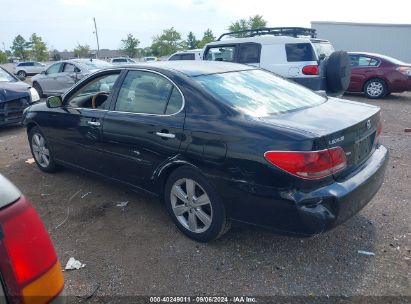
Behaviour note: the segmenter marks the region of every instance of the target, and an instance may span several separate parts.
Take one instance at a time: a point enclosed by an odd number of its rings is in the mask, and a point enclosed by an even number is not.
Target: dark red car
[[[411,64],[405,63],[399,60],[383,55],[370,53],[350,52],[349,55],[351,62],[351,68],[352,68],[350,84],[347,90],[349,92],[363,92],[369,98],[375,99],[383,97],[391,93],[398,93],[406,91],[411,91]]]
[[[46,228],[31,204],[20,192],[17,188],[0,174],[0,303],[12,304],[17,303],[32,304],[55,303],[64,301],[61,295],[64,285],[64,280],[60,264]]]

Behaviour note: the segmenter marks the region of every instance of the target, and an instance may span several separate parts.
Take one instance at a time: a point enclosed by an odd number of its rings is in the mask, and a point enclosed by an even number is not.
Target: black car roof
[[[202,61],[189,60],[185,61],[161,61],[146,63],[141,63],[129,65],[122,65],[118,67],[131,68],[154,68],[173,71],[177,71],[192,77],[203,75],[223,73],[237,71],[256,69],[256,68],[251,66],[240,64],[224,62],[208,61]]]

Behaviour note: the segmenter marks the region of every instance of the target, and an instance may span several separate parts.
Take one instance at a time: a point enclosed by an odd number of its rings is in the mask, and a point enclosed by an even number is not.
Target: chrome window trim
[[[117,113],[126,114],[134,114],[144,116],[173,116],[179,114],[184,109],[185,105],[185,99],[184,95],[180,89],[175,83],[175,82],[165,75],[159,72],[153,70],[140,68],[130,68],[132,69],[127,69],[128,73],[130,71],[137,71],[150,72],[161,76],[165,78],[173,84],[174,86],[179,92],[182,98],[182,105],[180,109],[175,113],[171,114],[158,114],[148,113],[130,112],[124,111],[110,110],[108,111]],[[120,87],[119,94],[121,89]],[[117,98],[118,100],[118,95]]]

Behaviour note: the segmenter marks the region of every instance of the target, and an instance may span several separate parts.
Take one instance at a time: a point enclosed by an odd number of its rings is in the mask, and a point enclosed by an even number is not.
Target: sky
[[[229,25],[236,20],[258,14],[263,16],[270,27],[285,26],[297,26],[310,27],[310,21],[332,21],[411,24],[411,0],[393,0],[389,1],[349,0],[340,1],[320,0],[311,1],[297,0],[276,1],[260,0],[115,0],[0,0],[2,11],[0,19],[0,48],[9,49],[15,36],[19,34],[28,39],[33,32],[40,35],[47,44],[49,49],[71,50],[78,44],[88,44],[93,50],[97,47],[94,32],[93,16],[96,18],[101,49],[117,49],[121,47],[121,41],[130,33],[140,40],[140,47],[145,47],[150,45],[154,36],[161,34],[162,30],[173,27],[185,38],[190,30],[200,39],[207,28],[211,28],[216,37],[225,32]]]

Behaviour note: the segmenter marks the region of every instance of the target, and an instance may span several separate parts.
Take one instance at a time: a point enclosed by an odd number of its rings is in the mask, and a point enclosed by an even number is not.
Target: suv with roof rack
[[[315,91],[324,91],[330,95],[340,95],[348,88],[351,72],[348,54],[343,51],[335,51],[331,43],[327,40],[316,38],[316,29],[291,27],[265,28],[225,33],[220,36],[217,41],[207,44],[204,49],[203,60],[235,62],[256,66],[267,70],[292,80]],[[243,36],[239,38],[222,39],[226,37],[234,37]]]

